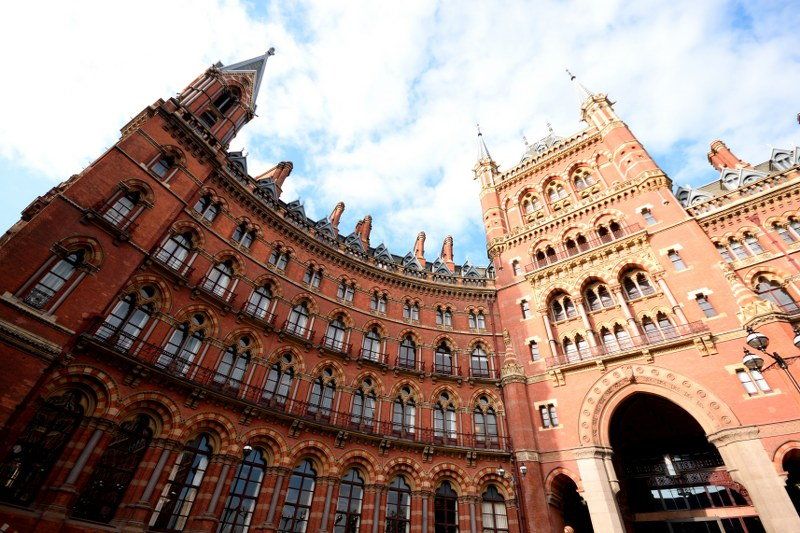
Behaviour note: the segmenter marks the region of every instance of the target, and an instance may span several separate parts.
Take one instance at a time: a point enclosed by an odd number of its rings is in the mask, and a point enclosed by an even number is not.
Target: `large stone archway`
[[[610,432],[611,417],[619,405],[633,394],[646,393],[671,401],[695,418],[719,452],[731,477],[747,489],[767,531],[800,531],[800,520],[758,436],[758,428],[753,426],[743,427],[729,406],[706,387],[687,377],[668,369],[652,365],[632,364],[612,369],[600,377],[588,390],[581,405],[578,430],[581,446],[575,453],[586,499],[596,531],[626,532],[616,497],[620,485],[611,459],[612,455]]]

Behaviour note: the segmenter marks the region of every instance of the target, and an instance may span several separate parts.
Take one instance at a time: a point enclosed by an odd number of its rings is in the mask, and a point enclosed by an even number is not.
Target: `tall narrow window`
[[[309,319],[309,311],[307,303],[304,301],[295,305],[292,309],[287,322],[287,330],[295,335],[306,336],[307,334],[307,327]]]
[[[530,318],[531,314],[529,304],[527,300],[520,300],[520,305],[522,316],[523,319],[527,319]]]
[[[184,528],[205,473],[208,463],[213,452],[208,434],[202,433],[186,444],[171,472],[168,481],[164,487],[149,524],[151,530],[160,531],[180,531]]]
[[[203,288],[212,293],[220,297],[227,299],[230,295],[228,288],[232,280],[233,274],[232,261],[226,261],[215,264],[207,276],[203,284]]]
[[[214,377],[214,384],[236,389],[240,386],[251,357],[249,349],[251,342],[250,338],[246,336],[242,336],[235,345],[227,348],[223,354]]]
[[[640,211],[645,221],[648,225],[653,225],[657,223],[657,221],[652,212],[649,208],[644,208]]]
[[[750,256],[747,251],[744,247],[739,241],[731,238],[728,242],[729,247],[732,252],[737,260],[741,260],[745,259]]]
[[[69,253],[64,257],[56,261],[28,292],[23,299],[25,303],[37,309],[42,309],[46,307],[48,303],[54,300],[56,295],[62,293],[65,289],[69,287],[69,283],[79,268],[83,267],[85,254],[84,250],[77,250]]]
[[[477,322],[476,317],[474,311],[470,311],[468,314],[468,327],[471,329],[476,329],[477,327]]]
[[[791,232],[783,225],[776,223],[774,223],[772,227],[775,232],[781,237],[785,244],[791,244],[796,243],[797,239],[792,232]]]
[[[305,459],[295,468],[289,483],[277,533],[304,533],[309,519],[317,474],[309,459]]]
[[[435,533],[458,533],[457,493],[453,489],[449,481],[444,481],[436,491],[434,499],[434,529]]]
[[[303,282],[315,288],[319,288],[323,275],[321,270],[316,268],[310,265],[306,270]]]
[[[457,435],[456,424],[456,416],[455,407],[448,393],[442,392],[433,410],[434,426],[434,437],[441,441],[446,440],[455,440]]]
[[[487,397],[481,396],[473,412],[476,444],[480,447],[496,448],[498,442],[498,427],[496,414]]]
[[[532,361],[537,361],[541,359],[540,349],[538,344],[535,340],[529,341],[529,349]]]
[[[334,520],[334,533],[358,533],[360,524],[364,490],[365,484],[364,480],[356,469],[350,469],[342,479],[340,484],[339,497],[337,503],[336,514]]]
[[[32,503],[41,487],[84,416],[84,410],[80,402],[80,395],[74,391],[70,391],[60,396],[53,397],[41,403],[28,424],[10,449],[5,459],[0,465],[0,499],[9,503],[26,506]]]
[[[140,415],[134,419],[122,423],[111,441],[94,467],[91,476],[76,502],[72,513],[74,517],[98,522],[107,523],[113,518],[126,490],[131,482],[152,439],[153,434],[148,416]]]
[[[222,115],[226,115],[238,102],[238,98],[231,89],[224,88],[214,100],[213,104],[219,111]]]
[[[674,250],[668,250],[668,257],[672,263],[675,271],[681,271],[687,268],[685,264],[678,251]]]
[[[256,318],[262,319],[266,318],[272,303],[273,296],[271,288],[265,285],[254,288],[256,289],[251,294],[245,306],[245,312],[250,315]]]
[[[435,373],[450,375],[454,373],[453,355],[451,349],[444,342],[440,343],[435,352],[434,371]]]
[[[289,256],[288,253],[279,249],[275,249],[271,254],[268,260],[269,264],[274,266],[280,270],[285,270],[289,260]]]
[[[194,210],[202,216],[206,221],[211,222],[215,219],[219,211],[219,206],[215,203],[210,195],[203,195],[194,206]]]
[[[720,243],[716,243],[715,245],[718,252],[723,259],[724,260],[729,263],[733,262],[733,258],[727,248],[727,247]]]
[[[415,403],[411,391],[409,387],[403,387],[393,403],[392,423],[393,431],[397,435],[403,437],[413,437],[415,430],[415,414],[416,416]]]
[[[695,296],[698,305],[703,312],[706,317],[709,318],[716,316],[717,312],[705,294],[701,293],[697,293]]]
[[[131,221],[135,210],[141,199],[141,194],[137,191],[129,191],[119,196],[108,208],[103,215],[103,218],[115,226],[122,228],[126,227]]]
[[[752,234],[748,233],[744,235],[744,243],[749,249],[752,254],[760,254],[764,252],[763,248],[760,244],[757,237]]]
[[[513,275],[517,276],[521,275],[521,270],[520,265],[518,260],[513,260],[511,266],[512,264],[512,269]]]
[[[236,471],[235,477],[231,486],[220,521],[220,526],[216,533],[246,533],[249,527],[264,476],[266,463],[262,450],[246,446],[243,458]]]
[[[387,494],[386,521],[386,533],[409,533],[410,527],[411,493],[411,488],[406,482],[404,476],[396,476],[390,483]]]
[[[170,173],[171,169],[175,164],[175,159],[171,156],[165,154],[161,154],[152,164],[150,168],[152,172],[162,179],[166,179]]]
[[[412,336],[410,334],[405,336],[401,342],[399,349],[398,366],[411,369],[416,368],[416,344]]]
[[[489,361],[488,356],[483,346],[477,345],[472,351],[470,365],[471,374],[473,377],[486,378],[490,377]]]
[[[361,357],[368,360],[376,362],[380,361],[381,357],[381,340],[379,331],[377,327],[373,327],[365,333],[362,345]]]
[[[559,425],[555,404],[549,403],[540,406],[539,409],[542,423],[542,427],[546,428],[550,428],[555,427]]]
[[[371,378],[364,378],[360,386],[355,392],[353,396],[353,403],[351,413],[351,423],[360,428],[372,429],[372,427],[375,415],[376,397],[374,390],[374,384]]]
[[[154,312],[154,301],[157,293],[154,287],[150,285],[145,285],[136,291],[128,294],[117,303],[96,332],[96,336],[104,340],[108,340],[116,335],[116,339],[113,341],[116,347],[124,351],[128,350],[138,338],[142,330]]]
[[[486,328],[486,322],[484,313],[482,311],[478,311],[476,315],[476,319],[477,329],[481,330],[485,330]]]
[[[757,370],[741,369],[736,372],[740,382],[749,396],[754,396],[760,393],[770,393],[772,390],[761,372]]]
[[[249,248],[254,241],[255,237],[255,231],[249,229],[246,223],[243,222],[236,227],[232,236],[232,240],[245,248]]]
[[[262,396],[265,401],[282,405],[286,403],[294,376],[294,371],[292,365],[292,356],[289,354],[284,354],[277,362],[270,367]]]
[[[184,375],[198,353],[204,339],[204,331],[205,317],[201,314],[194,314],[189,322],[185,322],[175,328],[169,337],[156,362],[156,366],[167,370],[174,374]]]
[[[489,485],[482,496],[482,519],[483,533],[508,533],[509,530],[505,500],[494,485]]]
[[[346,327],[342,315],[338,315],[330,321],[325,337],[325,345],[333,350],[339,351],[343,351],[345,347]]]
[[[160,262],[175,270],[181,271],[186,264],[188,257],[193,245],[192,237],[190,233],[184,233],[170,236],[161,247],[156,254],[156,259]]]
[[[322,375],[315,380],[312,386],[307,409],[309,413],[318,415],[325,418],[330,416],[336,388],[336,384],[333,375],[333,370],[329,368],[324,368]]]
[[[337,298],[338,298],[347,302],[352,302],[354,295],[354,288],[353,284],[346,281],[347,280],[341,280],[337,292]]]
[[[600,332],[602,343],[606,352],[611,353],[619,351],[619,345],[614,334],[607,328],[603,327]]]

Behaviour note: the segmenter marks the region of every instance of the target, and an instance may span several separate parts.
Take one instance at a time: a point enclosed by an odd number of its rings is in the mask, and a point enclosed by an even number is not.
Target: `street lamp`
[[[746,342],[748,346],[770,357],[774,362],[764,368],[764,358],[757,354],[752,353],[745,347],[742,362],[743,365],[750,370],[755,370],[760,372],[767,369],[773,364],[775,364],[784,371],[796,390],[800,393],[800,385],[796,379],[789,370],[787,359],[776,352],[769,352],[767,349],[769,345],[769,337],[762,333],[754,331],[752,328],[747,328],[747,333]],[[795,336],[793,340],[793,344],[800,349],[800,330],[795,329]],[[793,359],[800,356],[793,356],[788,359]]]

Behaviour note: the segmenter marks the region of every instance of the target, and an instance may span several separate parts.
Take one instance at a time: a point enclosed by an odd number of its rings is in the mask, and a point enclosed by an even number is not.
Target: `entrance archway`
[[[617,405],[612,414],[609,426],[609,438],[613,453],[614,466],[620,483],[619,502],[627,527],[635,533],[723,533],[732,532],[761,533],[764,529],[743,487],[731,479],[717,450],[707,439],[705,432],[698,422],[680,406],[655,394],[637,392],[627,397]]]
[[[558,473],[550,483],[548,501],[551,506],[555,508],[552,514],[554,526],[558,532],[565,531],[564,527],[569,526],[576,533],[594,533],[586,502],[581,496],[575,483],[569,476],[563,473]]]
[[[786,485],[786,489],[793,504],[799,515],[800,513],[800,449],[793,449],[786,453],[782,461],[783,470],[787,473]]]

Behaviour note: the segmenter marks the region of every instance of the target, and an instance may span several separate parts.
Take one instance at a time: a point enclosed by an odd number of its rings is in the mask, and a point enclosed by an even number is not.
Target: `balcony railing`
[[[594,347],[588,346],[582,349],[576,349],[569,353],[564,353],[562,346],[557,346],[558,353],[548,359],[548,366],[558,366],[572,364],[595,359],[600,357],[620,354],[641,349],[643,347],[667,344],[680,341],[687,337],[708,331],[708,325],[701,321],[674,326],[645,334],[626,338],[615,339],[613,342],[601,343]]]
[[[274,313],[270,313],[251,302],[246,302],[240,310],[240,313],[247,316],[261,324],[268,327],[274,327],[274,324],[276,316]]]
[[[372,363],[382,365],[388,365],[388,358],[387,354],[382,353],[378,351],[368,350],[362,348],[359,353],[358,361]]]
[[[181,260],[171,255],[165,250],[159,247],[149,255],[156,263],[164,268],[169,272],[176,275],[184,281],[188,281],[194,269],[194,267],[188,265],[188,259]]]
[[[630,225],[622,226],[615,232],[610,232],[603,238],[599,237],[588,239],[572,248],[568,248],[562,243],[552,247],[556,254],[547,255],[542,261],[535,260],[524,267],[527,274],[528,273],[541,269],[591,250],[616,241],[622,238],[638,232],[643,228],[638,224],[632,224]]]
[[[24,303],[36,309],[43,309],[56,293],[50,290],[43,290],[36,287],[32,287],[23,300]]]
[[[105,200],[95,204],[92,208],[86,209],[83,215],[84,220],[93,222],[113,235],[120,240],[129,240],[131,233],[136,229],[137,224],[134,220],[141,210],[141,206],[137,205],[126,214],[121,213],[111,206]]]
[[[500,452],[511,452],[510,441],[506,436],[483,436],[466,433],[455,433],[444,442],[434,429],[415,426],[408,426],[388,421],[379,421],[347,412],[332,410],[304,401],[277,396],[265,387],[246,384],[187,360],[178,360],[174,355],[153,344],[143,341],[119,331],[114,331],[108,323],[94,323],[83,337],[96,346],[148,367],[192,387],[202,387],[226,396],[236,401],[244,402],[260,408],[278,417],[292,420],[301,419],[319,423],[334,430],[343,429],[357,432],[379,438],[399,438],[416,443],[482,449]]]
[[[314,333],[308,326],[303,326],[298,323],[286,320],[283,324],[281,331],[286,334],[304,341],[308,344],[313,343]]]
[[[223,285],[218,283],[206,275],[201,281],[199,288],[209,295],[228,305],[232,305],[235,299],[233,291],[229,286],[230,284]]]
[[[352,348],[352,344],[343,342],[343,340],[330,337],[326,335],[323,339],[321,347],[327,350],[337,353],[347,355],[351,353]]]

